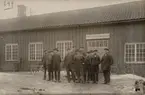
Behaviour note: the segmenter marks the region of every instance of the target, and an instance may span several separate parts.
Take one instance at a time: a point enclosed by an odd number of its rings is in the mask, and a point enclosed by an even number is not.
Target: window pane
[[[7,45],[6,48],[6,52],[5,50],[6,54],[6,60],[11,60],[11,45]]]
[[[11,60],[18,60],[18,45],[12,45],[12,57],[13,59]]]
[[[41,44],[36,44],[36,60],[41,60],[43,55],[43,45]]]
[[[35,44],[31,44],[29,45],[30,51],[30,60],[35,60]]]
[[[142,44],[137,44],[137,49],[136,47],[137,51],[136,49],[137,53],[137,61],[140,62],[145,62],[145,44],[144,43]]]
[[[86,45],[90,47],[86,47],[90,49],[91,48],[93,49],[98,48],[106,48],[104,47],[108,48],[108,40],[88,40],[87,43],[88,44],[90,45]]]

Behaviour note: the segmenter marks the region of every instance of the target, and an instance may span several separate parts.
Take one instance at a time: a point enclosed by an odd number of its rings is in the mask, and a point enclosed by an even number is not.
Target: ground
[[[30,73],[31,72],[6,72],[8,73],[1,72],[0,75],[0,95],[8,94],[10,93],[15,95],[19,94],[20,95],[23,93],[28,94],[32,94],[36,95],[36,93],[39,95],[38,93],[47,94],[60,94],[85,93],[89,93],[87,94],[94,93],[105,93],[100,95],[102,95],[107,94],[112,95],[112,93],[131,93],[130,95],[135,94],[134,89],[133,84],[134,86],[134,81],[138,79],[144,79],[144,78],[134,75],[131,74],[119,75],[112,74],[111,77],[112,81],[111,81],[110,85],[108,85],[102,84],[103,80],[103,79],[102,75],[100,74],[101,77],[98,79],[100,80],[98,84],[94,84],[90,83],[85,84],[73,83],[74,82],[68,83],[65,77],[65,72],[61,72],[61,78],[62,82],[60,83],[58,83],[46,81],[42,79],[43,75],[43,73],[41,72],[36,73],[35,75]]]

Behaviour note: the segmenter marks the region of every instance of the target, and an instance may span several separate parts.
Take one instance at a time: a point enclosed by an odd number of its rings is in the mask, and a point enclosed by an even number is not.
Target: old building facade
[[[3,20],[1,20],[0,25],[0,38],[1,36],[0,45],[0,66],[2,71],[10,71],[15,69],[15,64],[19,64],[21,59],[21,70],[29,70],[33,67],[40,63],[41,63],[41,59],[43,55],[43,51],[46,49],[52,49],[57,47],[59,50],[63,61],[63,59],[66,53],[66,49],[69,47],[75,46],[78,48],[84,46],[86,51],[93,49],[98,49],[101,57],[102,56],[104,48],[109,48],[114,59],[114,65],[112,68],[112,72],[121,73],[134,73],[138,75],[145,76],[145,62],[145,10],[143,10],[145,3],[142,1],[138,1],[134,2],[107,6],[103,7],[86,9],[70,11],[55,13],[26,17]]]

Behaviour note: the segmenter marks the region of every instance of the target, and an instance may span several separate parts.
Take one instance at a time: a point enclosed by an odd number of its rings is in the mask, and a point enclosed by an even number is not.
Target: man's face
[[[80,51],[84,51],[84,48],[80,48]]]
[[[98,54],[97,50],[96,52],[95,50],[94,54]]]
[[[44,54],[47,54],[47,51],[44,51]]]
[[[75,47],[74,46],[71,50],[71,51],[75,51]]]
[[[70,53],[72,51],[69,49],[68,48],[67,53]]]
[[[57,53],[57,50],[54,50],[54,53]]]
[[[107,50],[105,50],[105,54],[109,53],[109,51]]]
[[[51,54],[53,54],[52,50],[50,53]]]

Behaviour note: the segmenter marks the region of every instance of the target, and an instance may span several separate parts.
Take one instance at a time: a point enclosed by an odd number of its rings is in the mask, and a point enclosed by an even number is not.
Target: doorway
[[[65,56],[66,56],[67,52],[68,47],[69,48],[72,48],[73,44],[73,42],[71,41],[57,41],[56,43],[56,47],[57,47],[60,53],[62,61],[63,61]]]

